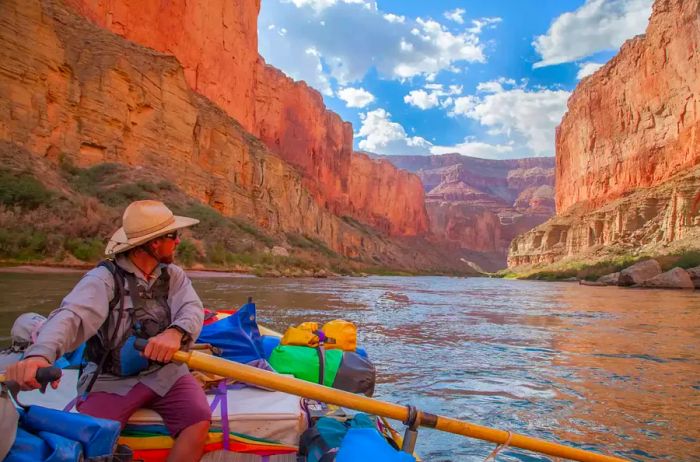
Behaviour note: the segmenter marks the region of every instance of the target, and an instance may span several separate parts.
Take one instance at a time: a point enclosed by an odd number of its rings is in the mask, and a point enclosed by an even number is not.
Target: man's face
[[[153,244],[153,248],[155,255],[159,257],[159,263],[169,264],[173,263],[176,249],[180,242],[180,238],[176,231],[167,235],[163,236],[155,240]]]

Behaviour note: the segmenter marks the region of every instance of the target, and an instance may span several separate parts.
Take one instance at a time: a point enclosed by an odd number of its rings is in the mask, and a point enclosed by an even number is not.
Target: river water
[[[624,289],[613,287],[586,287],[570,283],[552,283],[476,278],[420,277],[381,277],[326,279],[275,279],[236,277],[193,277],[193,283],[208,307],[220,309],[241,305],[249,295],[256,300],[260,322],[278,331],[304,320],[326,321],[342,317],[358,324],[360,342],[368,351],[378,370],[377,398],[400,403],[410,403],[431,412],[640,461],[700,461],[700,294],[693,292]],[[0,336],[7,337],[14,317],[24,311],[50,312],[81,275],[77,274],[26,274],[0,273]],[[417,449],[426,461],[482,461],[495,446],[431,430],[420,430]],[[508,449],[499,453],[498,461],[546,461],[545,457]]]

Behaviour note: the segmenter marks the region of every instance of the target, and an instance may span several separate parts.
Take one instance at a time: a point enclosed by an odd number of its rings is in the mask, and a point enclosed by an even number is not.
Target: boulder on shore
[[[645,281],[653,278],[661,273],[661,268],[658,262],[653,259],[652,259],[639,262],[621,271],[618,280],[618,286],[627,286],[638,285]]]
[[[602,284],[605,285],[618,285],[619,275],[620,277],[620,272],[617,272],[605,275],[598,278],[597,282]]]
[[[686,270],[690,277],[696,289],[700,289],[700,266],[690,268]]]
[[[683,289],[694,289],[695,287],[691,278],[687,271],[679,267],[676,267],[668,271],[658,275],[641,283],[639,287],[652,288]]]

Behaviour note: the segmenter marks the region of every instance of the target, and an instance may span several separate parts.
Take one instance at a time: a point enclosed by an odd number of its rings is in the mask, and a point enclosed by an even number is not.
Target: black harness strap
[[[324,348],[321,343],[316,349],[318,355],[319,363],[319,374],[318,383],[324,386],[325,370],[325,352]]]
[[[95,372],[85,390],[85,393],[89,393],[94,385],[106,362],[111,352],[110,346],[114,345],[119,327],[122,322],[125,304],[124,273],[113,261],[105,260],[98,264],[98,267],[104,267],[112,274],[115,284],[115,292],[114,296],[110,301],[106,320],[100,328],[103,339],[98,338],[92,341],[100,342],[107,341],[103,344],[104,352],[98,364]],[[119,305],[118,319],[111,337],[108,341],[109,323],[113,310]],[[81,366],[80,374],[82,374],[82,364]]]

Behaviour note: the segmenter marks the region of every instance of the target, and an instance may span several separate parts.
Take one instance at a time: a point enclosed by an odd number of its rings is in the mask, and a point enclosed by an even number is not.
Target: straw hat
[[[176,230],[198,224],[199,220],[187,217],[175,216],[169,208],[159,201],[150,200],[134,201],[127,207],[123,215],[122,226],[111,236],[104,253],[109,256],[121,253]]]

